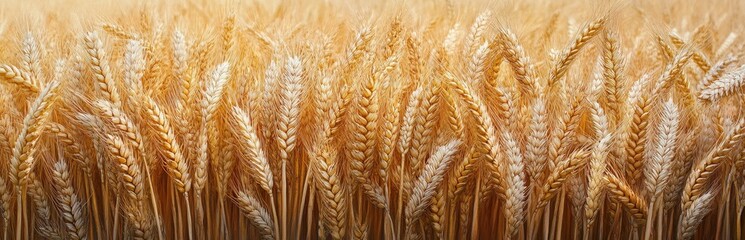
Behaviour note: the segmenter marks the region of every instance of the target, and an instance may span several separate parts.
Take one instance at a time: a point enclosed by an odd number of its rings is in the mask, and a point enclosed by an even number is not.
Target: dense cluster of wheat
[[[4,239],[421,239],[743,239],[741,221],[745,204],[745,70],[742,39],[740,3],[701,9],[695,2],[621,3],[605,8],[582,2],[530,1],[526,3],[407,2],[403,6],[332,2],[253,4],[167,1],[159,4],[119,5],[124,9],[89,13],[59,6],[71,15],[29,9],[2,27],[0,62],[0,216]],[[99,18],[108,11],[114,19]]]

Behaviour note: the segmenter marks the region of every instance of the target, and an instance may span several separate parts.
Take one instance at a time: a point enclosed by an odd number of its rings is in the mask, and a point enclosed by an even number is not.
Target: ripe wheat
[[[0,197],[0,233],[3,239],[554,239],[743,239],[745,198],[745,45],[741,41],[744,4],[736,1],[631,1],[606,5],[592,1],[344,1],[186,1],[81,3],[77,0],[57,0],[50,3],[11,1],[0,3],[4,19],[0,31],[0,121]]]

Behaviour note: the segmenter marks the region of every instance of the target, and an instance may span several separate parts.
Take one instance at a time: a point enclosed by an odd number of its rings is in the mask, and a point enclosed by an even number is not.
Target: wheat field
[[[117,1],[50,0],[45,1],[0,1],[0,188],[1,239],[637,239],[744,239],[745,179],[745,119],[744,2],[733,0],[594,1],[590,0],[468,1],[447,0],[371,1],[316,0],[257,1],[209,0]]]

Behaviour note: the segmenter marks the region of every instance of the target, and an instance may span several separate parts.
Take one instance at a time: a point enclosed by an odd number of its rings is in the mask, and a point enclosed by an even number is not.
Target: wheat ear
[[[191,177],[186,160],[183,155],[180,145],[176,140],[175,133],[170,123],[165,114],[155,102],[152,98],[147,97],[144,101],[144,104],[148,120],[153,129],[154,134],[160,150],[166,161],[166,168],[171,176],[174,185],[180,193],[188,193],[191,188]]]
[[[654,146],[651,152],[651,156],[644,169],[644,175],[646,190],[652,197],[652,201],[655,201],[663,192],[667,185],[670,174],[670,166],[675,153],[678,131],[678,109],[674,102],[670,99],[664,103],[661,118],[657,126],[657,134]]]
[[[624,79],[622,73],[623,62],[617,35],[608,31],[604,34],[602,62],[604,84],[603,88],[605,93],[603,97],[612,120],[614,123],[618,123],[621,115],[622,93]]]
[[[107,135],[104,139],[106,143],[108,151],[115,163],[120,173],[119,175],[126,193],[128,199],[141,206],[145,204],[146,198],[146,194],[143,183],[143,178],[140,165],[137,161],[134,155],[132,155],[132,151],[121,138],[114,135]]]
[[[53,183],[59,194],[56,198],[60,204],[60,214],[67,229],[68,237],[75,239],[87,239],[87,232],[85,211],[82,203],[72,187],[72,182],[67,165],[64,161],[59,161],[54,164],[52,175]]]
[[[35,174],[29,175],[28,194],[31,197],[36,209],[36,213],[41,221],[37,228],[41,236],[53,239],[62,239],[64,233],[53,221],[51,213],[51,208],[52,206],[49,201],[49,197],[44,190],[41,182]]]
[[[237,205],[245,216],[248,217],[252,224],[260,230],[262,238],[267,240],[271,239],[275,239],[274,230],[274,224],[275,224],[267,211],[255,197],[250,193],[243,191],[239,191],[235,199]]]
[[[4,64],[0,66],[0,75],[6,82],[19,87],[30,93],[38,93],[40,87],[33,82],[32,76],[16,67],[11,65]]]
[[[727,68],[736,62],[739,59],[733,55],[729,55],[716,62],[706,73],[701,80],[698,85],[697,90],[701,91],[707,88],[713,82],[719,80],[722,75],[725,74]]]
[[[436,190],[442,181],[452,159],[452,155],[456,152],[460,142],[455,140],[437,148],[430,158],[426,165],[413,185],[412,191],[412,195],[405,207],[407,227],[408,229],[413,223],[429,206]]]
[[[485,105],[477,95],[473,94],[472,90],[462,82],[455,80],[453,76],[448,73],[445,76],[450,86],[462,100],[471,116],[476,121],[475,130],[475,136],[478,140],[479,144],[471,158],[469,158],[459,175],[453,183],[457,183],[455,190],[449,190],[456,194],[461,191],[467,182],[467,179],[477,171],[478,164],[476,164],[481,157],[485,156],[487,161],[497,163],[499,142],[497,136],[497,131]],[[492,171],[494,179],[498,181],[502,179],[500,171]],[[499,183],[496,190],[503,196],[504,190]],[[500,169],[497,165],[495,169]]]
[[[681,217],[682,219],[680,223],[678,235],[678,239],[691,239],[695,233],[703,219],[713,208],[710,204],[714,198],[715,194],[711,192],[707,192],[692,202],[692,203],[688,208],[684,209],[683,208],[684,212]]]
[[[506,199],[504,207],[504,215],[506,219],[506,223],[507,229],[505,233],[508,239],[515,235],[523,222],[525,215],[525,211],[527,188],[525,181],[523,160],[522,153],[518,144],[508,131],[502,130],[502,142],[506,152],[507,163],[502,170],[506,176],[503,182]]]
[[[350,154],[350,173],[361,186],[366,194],[374,204],[381,208],[385,208],[387,204],[382,188],[374,184],[370,179],[377,141],[378,115],[379,110],[378,97],[378,85],[376,77],[372,76],[367,81],[363,81],[359,87],[359,91],[357,101],[357,114],[352,116],[351,125],[354,130],[351,136],[351,140],[349,144]]]
[[[556,165],[554,170],[548,175],[543,185],[538,194],[536,205],[533,211],[533,215],[540,213],[547,204],[555,197],[559,190],[563,188],[564,184],[568,177],[578,169],[582,168],[586,162],[590,152],[586,150],[581,149],[573,152],[564,159],[560,160]]]
[[[625,144],[626,160],[626,177],[628,178],[629,184],[633,186],[640,181],[643,174],[644,154],[646,146],[647,138],[648,119],[652,101],[648,95],[642,94],[636,101],[633,106],[633,112],[629,120],[627,128]]]
[[[235,130],[237,137],[237,142],[239,147],[239,151],[248,161],[251,170],[259,184],[267,193],[271,195],[273,191],[273,175],[267,158],[262,148],[262,146],[252,124],[252,120],[246,112],[237,107],[233,107],[233,111],[232,111],[236,127]]]
[[[216,170],[216,177],[220,182],[216,188],[222,197],[226,192],[224,178],[226,174],[222,172],[222,162],[220,156],[220,147],[221,139],[218,121],[217,117],[220,113],[223,99],[227,84],[230,78],[230,64],[225,62],[218,65],[211,74],[204,96],[202,100],[201,107],[203,121],[207,128],[208,144],[208,155],[210,160],[209,165]],[[197,171],[202,170],[198,168]]]
[[[40,79],[42,70],[40,61],[41,57],[40,50],[36,40],[33,34],[29,30],[24,36],[22,43],[21,54],[22,52],[22,64],[21,66],[24,71],[29,73],[32,77],[32,81],[38,86]]]
[[[512,69],[515,79],[521,86],[521,90],[535,91],[534,74],[527,55],[523,47],[519,43],[517,38],[513,32],[506,28],[501,28],[498,35],[502,53]]]
[[[319,197],[322,203],[321,207],[323,219],[330,232],[333,239],[343,239],[346,233],[347,225],[348,203],[346,191],[346,187],[341,183],[340,170],[336,152],[331,146],[324,144],[315,155],[317,159],[314,163],[315,168],[316,186],[319,192]]]
[[[112,78],[102,41],[99,38],[97,32],[88,32],[85,37],[85,45],[93,71],[98,88],[105,98],[107,100],[113,103],[117,106],[121,106],[121,99],[114,79]]]
[[[27,177],[32,171],[35,161],[33,156],[36,150],[36,143],[40,136],[51,109],[57,97],[57,91],[59,83],[55,82],[51,82],[43,89],[31,105],[23,121],[23,126],[17,138],[13,149],[13,153],[10,161],[9,174],[11,182],[16,186],[19,192],[25,186]]]
[[[562,52],[558,58],[558,61],[552,65],[549,76],[548,86],[551,87],[561,79],[566,73],[571,64],[577,56],[579,51],[585,45],[595,36],[601,31],[604,26],[607,19],[605,18],[600,18],[585,26],[577,35],[567,48]]]
[[[728,132],[725,136],[693,169],[688,178],[684,187],[681,201],[682,209],[689,209],[690,205],[704,193],[705,186],[712,176],[725,159],[729,158],[733,150],[741,145],[745,137],[745,120],[739,120]]]
[[[595,128],[596,135],[599,139],[592,149],[590,164],[590,170],[587,191],[587,197],[585,201],[585,217],[587,221],[586,228],[590,229],[595,221],[603,199],[604,186],[603,181],[607,165],[608,150],[613,139],[609,132],[607,116],[599,103],[593,101],[591,115]]]
[[[745,65],[724,74],[721,78],[711,83],[705,88],[701,92],[699,97],[705,100],[714,101],[724,97],[732,94],[736,91],[740,91],[745,85]]]
[[[73,161],[77,162],[88,177],[91,177],[93,173],[91,168],[92,164],[89,159],[82,151],[83,148],[81,146],[76,140],[75,136],[73,136],[67,128],[60,124],[52,122],[48,122],[46,127],[48,131],[49,131],[56,136],[58,141],[63,145],[68,153],[68,155]]]
[[[394,98],[394,100],[389,101],[384,115],[382,127],[382,133],[380,137],[381,142],[379,145],[380,156],[379,163],[380,166],[379,173],[383,183],[388,183],[388,173],[390,165],[393,160],[397,141],[400,127],[399,123],[401,102]]]
[[[629,185],[617,177],[612,175],[606,175],[605,178],[606,186],[609,192],[610,196],[614,198],[618,203],[624,206],[626,210],[630,213],[633,218],[640,222],[642,222],[646,219],[647,215],[647,203],[644,199],[631,189]]]
[[[415,116],[412,132],[411,147],[409,152],[411,157],[410,159],[412,171],[417,172],[421,169],[422,166],[427,154],[430,150],[432,142],[432,135],[437,132],[434,128],[437,122],[438,118],[440,87],[437,83],[430,83],[433,85],[425,85],[422,93],[417,113]]]
[[[488,9],[477,16],[474,22],[471,26],[469,34],[466,36],[464,44],[464,52],[465,56],[474,56],[478,50],[479,44],[483,42],[483,36],[485,32],[492,14]]]

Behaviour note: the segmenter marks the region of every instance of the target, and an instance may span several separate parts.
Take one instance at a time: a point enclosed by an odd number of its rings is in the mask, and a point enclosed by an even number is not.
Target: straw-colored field
[[[138,2],[59,0],[33,2],[17,0],[0,2],[0,162],[0,228],[4,239],[638,239],[744,239],[742,218],[745,205],[745,26],[745,1],[594,1],[544,0],[516,1],[361,1],[324,0],[267,2],[176,0]]]

